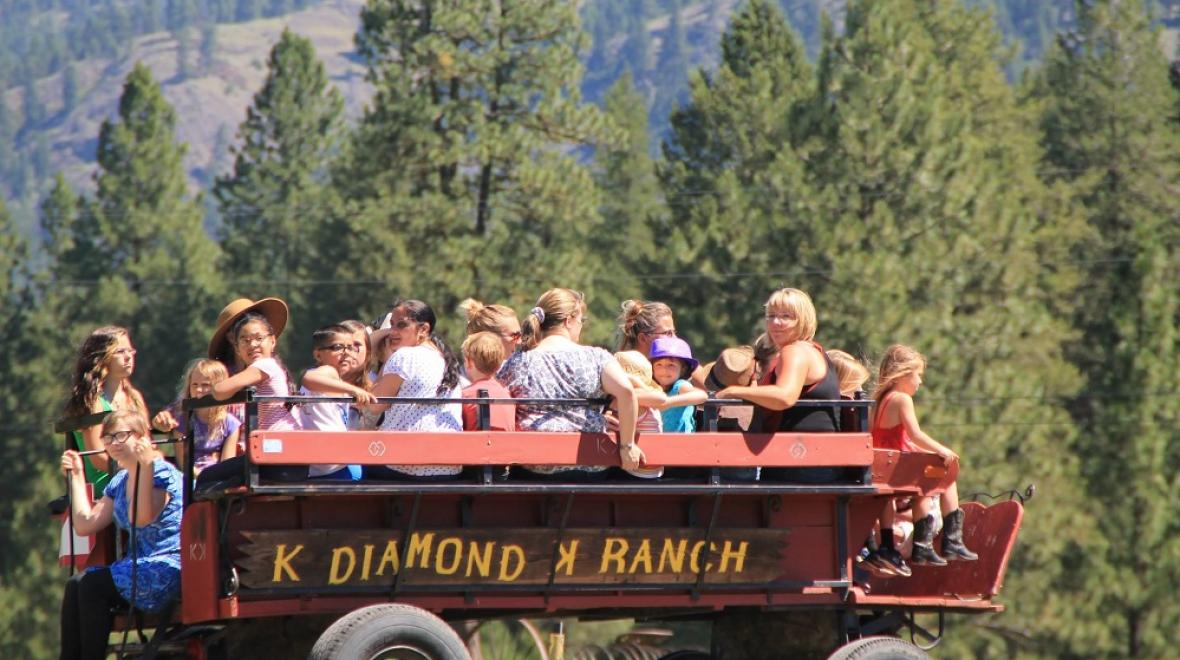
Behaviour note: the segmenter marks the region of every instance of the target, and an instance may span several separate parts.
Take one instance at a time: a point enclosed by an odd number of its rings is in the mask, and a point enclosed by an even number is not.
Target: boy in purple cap
[[[691,349],[685,341],[677,337],[660,336],[654,339],[649,356],[652,366],[653,378],[663,389],[668,396],[667,402],[660,408],[663,428],[664,432],[690,433],[695,431],[694,410],[696,406],[705,402],[708,394],[703,390],[693,387],[689,379],[691,374],[697,367],[699,363],[692,355]]]

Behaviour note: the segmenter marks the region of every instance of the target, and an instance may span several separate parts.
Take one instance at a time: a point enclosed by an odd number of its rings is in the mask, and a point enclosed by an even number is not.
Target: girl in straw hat
[[[639,407],[635,427],[637,432],[656,433],[663,432],[662,419],[658,410],[667,403],[667,396],[661,386],[653,379],[651,364],[643,354],[636,350],[615,352],[615,359],[626,374],[634,390]],[[642,467],[628,468],[624,467],[625,471],[633,476],[643,478],[657,478],[663,475],[663,467]]]
[[[219,316],[218,326],[209,345],[209,355],[224,357],[232,350],[233,364],[242,367],[232,377],[214,384],[212,392],[216,399],[228,399],[246,387],[255,387],[258,396],[290,397],[288,375],[275,354],[277,341],[287,322],[287,306],[282,300],[267,298],[255,302],[245,299],[236,300],[226,307]],[[302,428],[299,418],[281,402],[259,403],[259,429],[296,430]]]

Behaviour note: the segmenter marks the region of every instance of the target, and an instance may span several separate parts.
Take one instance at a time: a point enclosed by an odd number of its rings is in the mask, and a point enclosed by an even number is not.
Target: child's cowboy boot
[[[965,514],[962,509],[957,509],[944,517],[944,527],[942,547],[942,553],[946,560],[952,560],[973,561],[978,559],[978,555],[967,548],[962,541],[964,518]]]
[[[933,515],[929,514],[923,518],[915,520],[913,536],[913,547],[911,555],[911,562],[916,565],[946,566],[947,561],[938,555],[933,548],[933,541],[935,536]]]

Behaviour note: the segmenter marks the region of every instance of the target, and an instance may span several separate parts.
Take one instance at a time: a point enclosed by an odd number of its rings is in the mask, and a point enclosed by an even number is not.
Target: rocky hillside
[[[62,73],[38,81],[36,93],[52,118],[33,140],[47,145],[50,171],[63,171],[72,184],[89,186],[100,124],[115,111],[123,80],[136,61],[149,66],[178,115],[178,136],[189,145],[186,163],[195,185],[202,184],[227,163],[229,145],[252,97],[264,78],[267,54],[285,26],[313,41],[334,83],[347,97],[350,113],[358,113],[369,94],[363,79],[363,68],[352,55],[357,16],[363,0],[332,0],[284,17],[217,26],[212,58],[203,58],[199,52],[188,51],[190,75],[178,76],[181,47],[171,32],[155,33],[136,39],[127,57],[114,60],[90,60],[75,66],[79,95],[74,108],[63,114]],[[4,98],[9,108],[22,108],[24,88],[9,90]]]

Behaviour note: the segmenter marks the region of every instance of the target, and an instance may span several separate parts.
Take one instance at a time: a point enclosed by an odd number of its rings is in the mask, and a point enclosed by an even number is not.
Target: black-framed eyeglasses
[[[107,434],[100,435],[100,439],[106,444],[122,443],[128,440],[134,433],[134,431],[128,430],[123,430],[121,431],[117,431]]]
[[[676,331],[674,330],[658,331],[650,331],[641,333],[654,337],[664,337],[669,338],[676,337]]]
[[[418,324],[415,321],[407,319],[402,319],[391,325],[398,329],[407,329],[405,328]]]
[[[335,343],[318,347],[319,350],[326,350],[335,353],[346,352],[360,353],[363,348],[363,345],[359,343],[346,344],[342,343]]]

